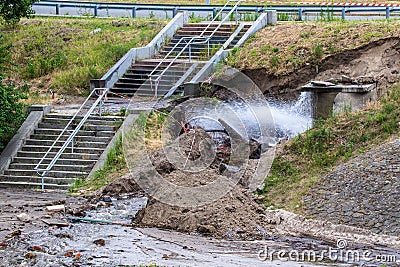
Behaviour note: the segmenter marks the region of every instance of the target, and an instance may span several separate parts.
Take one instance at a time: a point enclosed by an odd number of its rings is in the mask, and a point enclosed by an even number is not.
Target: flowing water
[[[313,106],[312,105],[312,96],[310,92],[302,92],[299,97],[293,100],[280,100],[269,98],[267,100],[269,104],[272,115],[274,119],[277,137],[283,139],[290,139],[312,127],[313,122],[312,117]]]

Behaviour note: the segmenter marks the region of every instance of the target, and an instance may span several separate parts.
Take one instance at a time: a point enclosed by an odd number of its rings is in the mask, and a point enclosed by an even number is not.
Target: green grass
[[[95,172],[93,177],[90,179],[78,179],[73,183],[69,189],[70,193],[75,193],[82,189],[89,192],[97,190],[102,187],[110,183],[113,179],[117,178],[122,174],[127,173],[126,161],[123,153],[122,136],[119,136],[113,148],[111,148],[107,155],[105,163],[103,167]]]
[[[7,43],[12,44],[13,60],[17,65],[17,74],[11,73],[7,74],[16,82],[27,81],[35,88],[47,91],[51,89],[58,93],[86,95],[89,84],[89,79],[99,78],[112,66],[131,48],[146,45],[166,23],[166,21],[151,19],[133,19],[123,18],[119,19],[73,18],[34,18],[27,20],[23,20],[13,31],[0,25],[0,32],[4,32]],[[100,32],[93,34],[94,30],[100,28]]]
[[[331,117],[324,121],[318,121],[313,128],[298,136],[284,145],[283,152],[277,155],[272,165],[270,174],[267,176],[265,188],[261,193],[266,196],[265,205],[286,209],[297,212],[301,212],[302,204],[302,198],[314,184],[319,182],[324,173],[339,163],[346,161],[355,155],[363,152],[375,145],[384,142],[393,136],[398,136],[400,125],[400,85],[396,85],[391,90],[390,96],[381,100],[380,102],[370,106],[365,110],[353,113],[348,112],[342,115]]]

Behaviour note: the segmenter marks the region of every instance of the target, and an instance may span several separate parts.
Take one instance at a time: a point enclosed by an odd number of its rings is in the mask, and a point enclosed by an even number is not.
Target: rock
[[[38,251],[43,251],[43,248],[40,246],[35,245],[37,246],[33,246],[32,245],[31,250]]]
[[[75,252],[74,250],[69,250],[65,252],[64,256],[69,257],[73,257]]]
[[[341,82],[344,83],[353,83],[354,81],[351,77],[344,75],[342,75],[341,78]]]
[[[93,35],[94,34],[100,33],[102,30],[101,28],[97,28],[91,32],[89,33]]]
[[[37,257],[35,253],[31,252],[27,252],[29,253],[25,254],[25,258],[28,259],[35,259]]]
[[[325,86],[323,87],[335,86],[335,84],[330,82],[320,81],[311,81],[311,85],[312,84],[316,86]]]
[[[105,246],[105,240],[103,239],[98,239],[92,242],[98,246]]]
[[[24,213],[20,213],[22,214],[17,215],[18,220],[22,221],[23,222],[28,222],[30,219],[28,215],[29,214]]]
[[[198,232],[204,234],[208,234],[215,233],[216,231],[215,227],[211,225],[199,225],[197,228]]]
[[[226,206],[225,209],[230,212],[233,212],[237,209],[233,206]]]
[[[17,236],[20,236],[21,235],[21,231],[19,230],[17,230],[11,233],[6,236],[7,239]]]
[[[55,205],[53,206],[47,206],[46,209],[48,212],[58,212],[65,211],[65,206],[63,205]]]
[[[112,202],[112,200],[110,196],[106,195],[104,197],[103,195],[102,201],[106,203],[108,203]]]

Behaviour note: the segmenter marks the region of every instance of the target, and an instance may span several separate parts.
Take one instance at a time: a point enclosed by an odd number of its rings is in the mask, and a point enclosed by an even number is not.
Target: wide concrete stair
[[[218,24],[212,24],[203,35],[205,37],[212,35],[208,44],[205,42],[191,45],[190,52],[188,46],[184,51],[185,42],[178,43],[184,37],[193,37],[201,35],[208,24],[204,23],[189,23],[177,31],[172,39],[166,45],[162,47],[159,53],[152,59],[137,61],[128,70],[123,77],[118,80],[111,89],[111,93],[130,96],[134,95],[146,97],[154,97],[156,88],[157,88],[157,97],[161,97],[167,93],[181,78],[192,65],[194,61],[201,62],[207,62],[230,37],[237,27],[237,25],[229,24],[223,25],[213,34],[214,30],[217,28]],[[161,74],[182,49],[183,52],[170,68],[163,74],[157,85],[155,79],[150,80],[149,75],[165,57],[166,59],[158,68],[154,74]],[[235,37],[228,47],[231,48],[237,43],[251,25],[245,25],[237,37]],[[187,81],[195,75],[200,68],[200,66],[189,75],[185,81]],[[178,94],[182,91],[180,86],[174,93]]]
[[[112,116],[90,116],[74,140],[73,152],[70,144],[50,171],[45,177],[45,189],[54,189],[67,190],[72,182],[80,178],[84,178],[89,174],[96,162],[107,146],[122,122],[122,117]],[[0,187],[18,187],[38,189],[41,188],[41,178],[34,169],[68,123],[73,116],[60,114],[48,114],[39,124],[32,135],[26,141],[22,148],[18,151],[17,155],[9,166],[0,176]],[[43,161],[40,168],[46,168],[64,143],[69,134],[64,134]],[[72,131],[79,122],[80,116],[68,129]]]

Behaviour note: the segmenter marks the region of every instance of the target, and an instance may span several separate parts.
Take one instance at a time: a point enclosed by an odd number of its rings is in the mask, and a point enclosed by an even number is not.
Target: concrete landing
[[[311,81],[313,82],[308,83],[308,84],[301,87],[301,91],[305,92],[326,93],[364,93],[369,92],[375,89],[376,88],[376,84],[335,84],[327,82]]]

